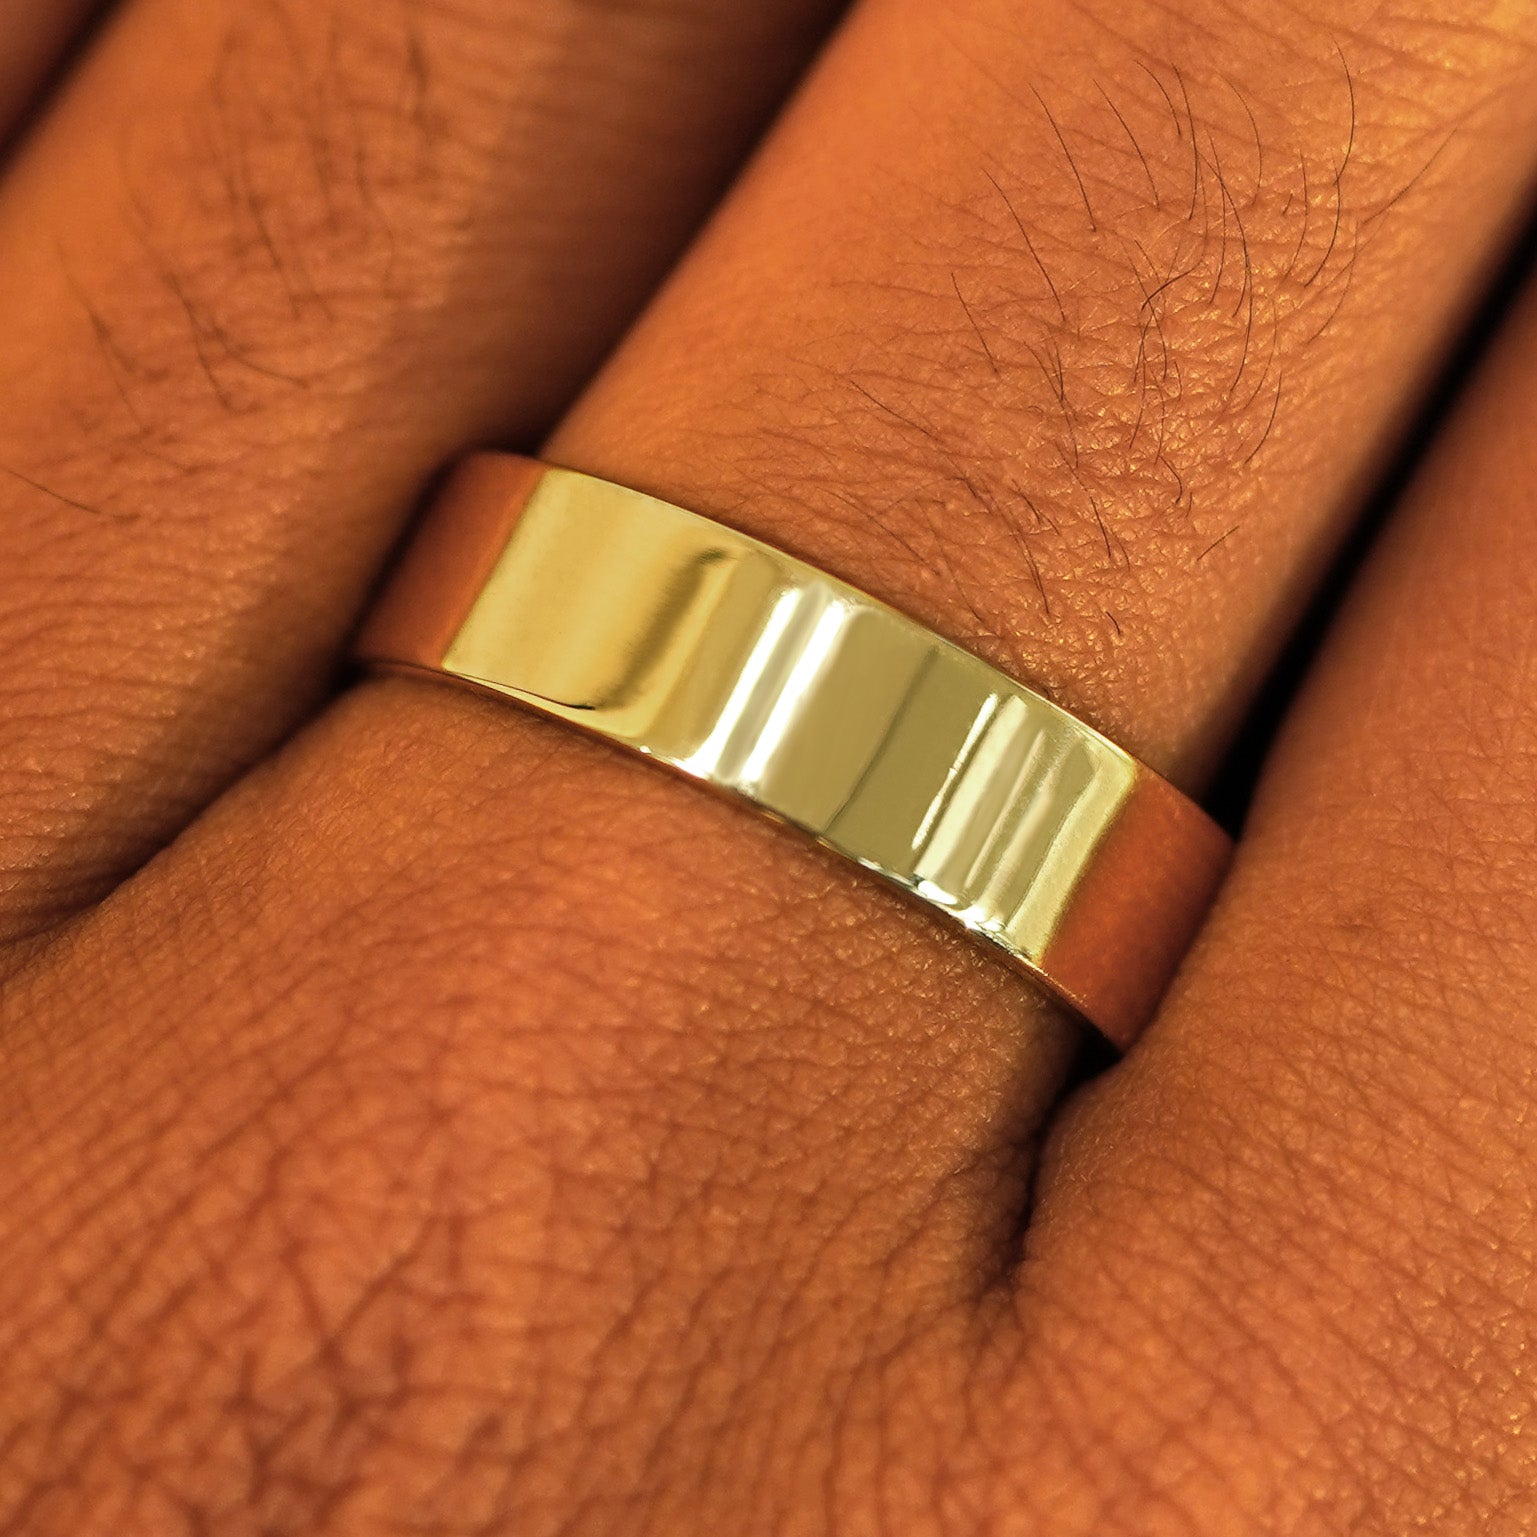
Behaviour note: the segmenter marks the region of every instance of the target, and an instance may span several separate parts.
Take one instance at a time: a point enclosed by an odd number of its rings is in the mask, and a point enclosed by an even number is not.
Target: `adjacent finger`
[[[83,21],[100,6],[100,0],[0,0],[0,144],[3,144]]]
[[[1051,1156],[1023,1299],[1034,1361],[1003,1413],[1070,1391],[1082,1416],[1080,1444],[1101,1487],[1157,1454],[1183,1469],[1179,1500],[1197,1530],[1516,1533],[1532,1523],[1537,1176],[1537,1141],[1530,1110],[1537,1065],[1537,566],[1530,553],[1537,526],[1537,293],[1530,294],[1373,560],[1271,765],[1231,887],[1178,995],[1136,1056],[1073,1113]],[[1148,1391],[1131,1407],[1116,1387],[1133,1359]],[[1123,1504],[1130,1529],[1154,1530],[1144,1489],[1142,1505]]]
[[[34,932],[87,901],[138,862],[314,703],[401,517],[439,464],[470,443],[541,434],[588,374],[718,188],[833,8],[819,0],[753,5],[660,1],[617,8],[563,0],[458,5],[135,0],[82,68],[11,172],[0,209],[0,294],[18,297],[0,330],[0,514],[7,528],[0,591],[0,717],[0,935]]]

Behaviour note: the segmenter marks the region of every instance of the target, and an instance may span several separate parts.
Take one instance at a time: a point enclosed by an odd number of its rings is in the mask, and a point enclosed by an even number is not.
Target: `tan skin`
[[[546,432],[669,263],[831,14],[811,2],[129,0],[14,157],[1,190],[0,932],[0,1533],[1085,1535],[1516,1534],[1532,1528],[1537,1061],[1537,565],[1531,558],[1537,310],[1518,312],[1377,551],[1275,751],[1231,882],[1158,1021],[1126,1062],[1062,1100],[1079,1027],[931,918],[777,828],[573,734],[444,688],[376,679],[327,696],[327,681],[415,497],[457,450]],[[1537,162],[1537,9],[1519,2],[865,0],[671,282],[556,431],[547,455],[710,511],[857,581],[1044,688],[1198,791],[1510,233]],[[36,78],[71,9],[36,5],[1,31],[14,79]]]

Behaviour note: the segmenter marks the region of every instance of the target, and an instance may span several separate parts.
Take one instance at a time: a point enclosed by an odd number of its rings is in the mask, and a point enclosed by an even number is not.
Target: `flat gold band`
[[[935,906],[998,949],[1124,1048],[1149,1019],[1210,901],[1228,861],[1230,842],[1200,809],[1150,770],[1068,712],[882,603],[806,564],[711,520],[617,485],[513,456],[483,455],[465,461],[434,508],[359,640],[358,656],[373,665],[422,671],[530,705],[747,800]]]

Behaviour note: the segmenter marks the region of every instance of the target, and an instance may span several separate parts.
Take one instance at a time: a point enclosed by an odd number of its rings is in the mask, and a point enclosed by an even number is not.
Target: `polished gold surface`
[[[731,529],[638,492],[527,460],[487,455],[466,462],[439,502],[360,641],[359,655],[375,664],[426,670],[527,704],[745,798],[931,904],[995,946],[1124,1047],[1147,1020],[1207,905],[1228,859],[1227,838],[1179,792],[1077,718],[861,591]]]

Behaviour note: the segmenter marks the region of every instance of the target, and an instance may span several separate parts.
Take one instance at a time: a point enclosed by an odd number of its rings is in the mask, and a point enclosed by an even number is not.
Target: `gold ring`
[[[428,674],[526,704],[743,799],[917,896],[992,945],[1124,1049],[1148,1020],[1210,903],[1231,855],[1228,837],[1188,798],[1088,725],[954,644],[844,582],[726,526],[630,489],[526,459],[488,454],[466,460],[436,503],[360,638],[358,657],[376,666]]]

